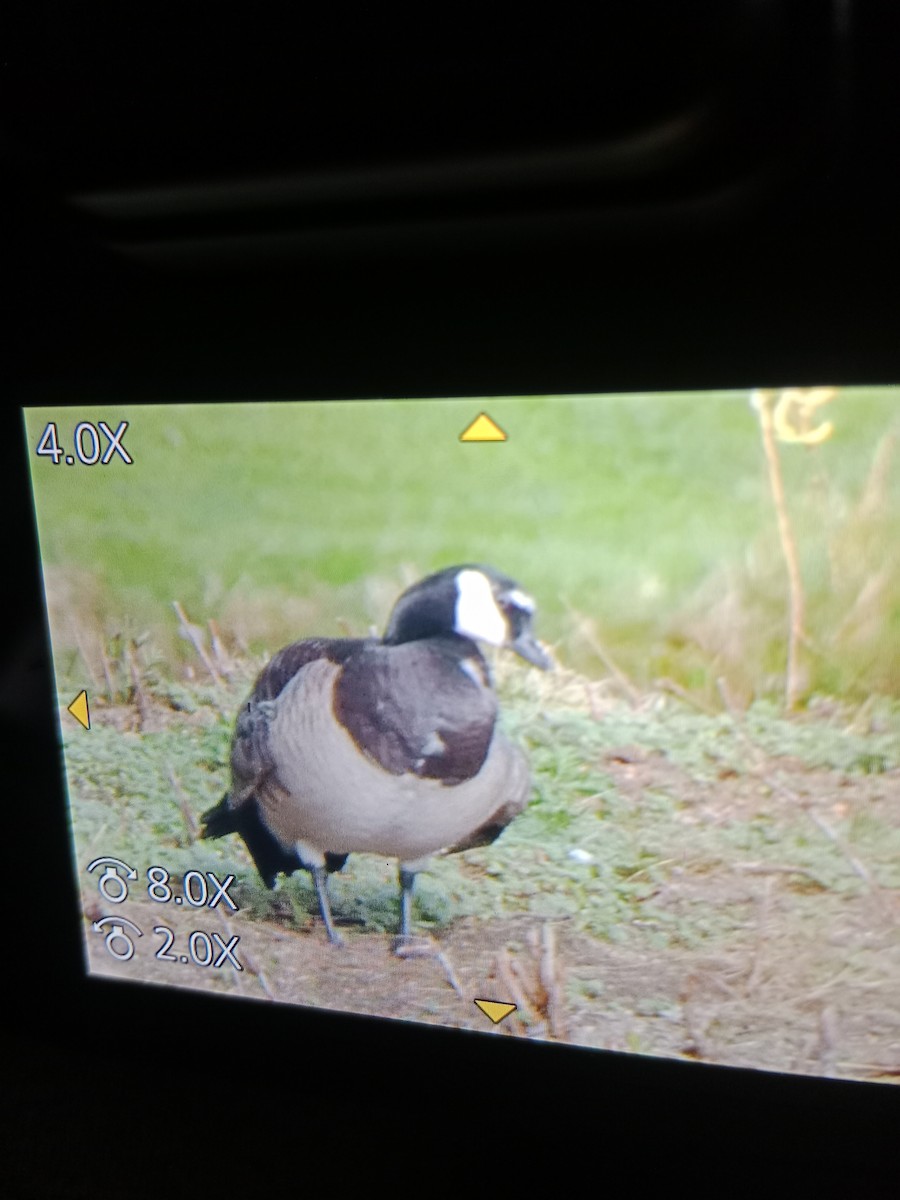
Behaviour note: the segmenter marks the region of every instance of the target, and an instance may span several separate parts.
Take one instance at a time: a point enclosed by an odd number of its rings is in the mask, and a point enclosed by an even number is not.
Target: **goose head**
[[[489,566],[468,564],[446,568],[416,583],[401,595],[392,612],[383,641],[389,645],[452,634],[511,650],[539,669],[549,669],[552,661],[534,637],[532,627],[536,606],[533,598],[513,580]]]

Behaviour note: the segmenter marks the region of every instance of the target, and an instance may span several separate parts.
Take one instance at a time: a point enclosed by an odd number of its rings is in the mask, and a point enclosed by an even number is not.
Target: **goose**
[[[532,785],[526,756],[498,728],[498,704],[487,663],[477,642],[506,647],[541,670],[552,663],[531,632],[536,603],[516,582],[489,566],[466,564],[440,570],[409,587],[397,600],[382,638],[309,638],[284,647],[264,667],[236,720],[231,749],[231,787],[219,804],[202,814],[201,838],[240,834],[265,885],[272,889],[279,874],[304,869],[311,872],[327,937],[334,946],[343,943],[332,921],[327,875],[342,868],[351,852],[376,854],[399,861],[400,923],[395,948],[410,940],[411,902],[415,877],[436,851],[456,852],[492,843],[525,807]]]

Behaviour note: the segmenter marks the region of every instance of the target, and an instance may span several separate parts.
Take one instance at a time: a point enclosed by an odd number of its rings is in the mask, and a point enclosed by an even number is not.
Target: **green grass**
[[[232,725],[260,659],[291,638],[380,627],[404,584],[452,561],[487,560],[517,577],[539,600],[539,634],[554,645],[562,669],[543,674],[499,653],[494,666],[506,729],[528,754],[535,783],[528,809],[490,847],[434,860],[417,882],[414,923],[440,935],[467,917],[505,939],[537,921],[560,919],[574,956],[567,994],[628,1021],[622,1045],[649,1053],[659,1044],[629,1026],[636,1016],[679,1015],[672,977],[688,963],[738,966],[763,982],[790,976],[794,957],[808,953],[802,993],[847,977],[875,1001],[895,994],[888,890],[900,888],[900,557],[900,474],[890,456],[898,389],[846,390],[828,411],[835,436],[820,447],[781,446],[781,458],[808,599],[803,712],[783,716],[786,614],[785,574],[756,420],[744,394],[323,405],[32,411],[26,417],[31,452],[48,420],[57,421],[64,448],[78,420],[130,421],[125,443],[136,462],[86,469],[31,457],[48,596],[78,874],[86,898],[97,900],[88,862],[110,854],[136,866],[144,887],[149,866],[232,874],[242,919],[302,929],[318,921],[315,889],[302,871],[270,893],[259,880],[239,838],[195,841],[198,816],[227,791]],[[399,920],[395,862],[353,854],[332,885],[335,915],[366,930],[395,932]],[[173,599],[201,629],[214,620],[234,661],[214,683],[193,646],[179,636]],[[633,1004],[594,951],[612,941],[645,957],[648,974]],[[510,433],[506,445],[460,446],[458,432],[483,408]],[[86,734],[63,709],[84,685],[90,688],[93,726]],[[863,1011],[860,991],[840,1011]]]
[[[723,945],[748,919],[745,902],[729,898],[728,883],[736,863],[789,864],[804,873],[792,880],[796,919],[821,919],[823,893],[834,900],[864,894],[867,885],[854,870],[850,854],[863,858],[875,885],[900,888],[900,829],[896,822],[896,780],[900,765],[900,706],[883,703],[864,730],[843,722],[785,720],[766,703],[750,708],[739,734],[730,718],[694,713],[675,700],[637,710],[613,703],[598,721],[548,693],[535,705],[524,690],[530,670],[513,668],[501,683],[506,730],[529,754],[535,783],[530,805],[495,844],[464,855],[435,859],[417,886],[416,923],[437,928],[460,916],[493,917],[524,913],[569,919],[577,930],[599,938],[658,948]],[[180,875],[189,868],[238,874],[241,908],[253,919],[286,918],[301,925],[317,909],[311,881],[301,872],[274,894],[261,884],[239,838],[193,842],[190,824],[227,789],[232,716],[243,696],[242,685],[219,690],[195,689],[191,725],[169,711],[169,725],[157,733],[125,733],[97,721],[89,736],[65,726],[65,751],[80,869],[98,854],[119,856],[143,873],[154,864]],[[346,871],[334,879],[335,911],[373,930],[395,930],[398,916],[396,865],[369,855],[353,855]],[[628,748],[654,770],[633,795],[622,790],[610,764]],[[800,799],[785,802],[773,787],[791,768],[787,786],[800,787],[832,824],[841,846],[806,816]],[[697,895],[676,904],[666,901],[665,888],[675,878],[695,880]],[[831,815],[831,799],[852,799],[840,815]],[[167,708],[164,694],[152,702]]]
[[[784,667],[785,581],[758,429],[745,392],[632,397],[476,399],[423,402],[164,406],[30,410],[26,415],[40,537],[51,592],[67,577],[67,609],[81,605],[84,622],[110,634],[147,632],[165,661],[193,653],[178,641],[170,602],[177,598],[200,623],[211,618],[254,650],[270,650],[286,638],[380,625],[407,580],[454,561],[489,561],[519,579],[540,600],[540,634],[557,645],[563,660],[596,676],[603,662],[569,609],[590,617],[605,648],[640,687],[663,675],[710,700],[720,674],[745,698],[778,694]],[[900,672],[900,472],[890,472],[870,513],[860,508],[879,446],[896,424],[897,389],[846,389],[829,410],[835,437],[818,448],[782,446],[783,468],[809,595],[809,693],[822,690],[861,699],[872,690],[895,692]],[[57,466],[33,453],[47,420],[57,421],[61,446],[70,451],[76,421],[103,417],[111,426],[130,421],[124,440],[135,465]],[[484,408],[510,435],[504,445],[461,445],[457,435]],[[51,612],[57,651],[76,645],[56,606]],[[884,574],[868,598],[860,595],[879,570]]]

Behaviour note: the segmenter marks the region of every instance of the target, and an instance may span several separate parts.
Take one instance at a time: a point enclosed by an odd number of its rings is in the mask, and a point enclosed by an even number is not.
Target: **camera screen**
[[[273,1003],[335,1010],[516,1038],[786,1072],[888,1082],[900,1076],[900,468],[898,389],[813,386],[699,393],[40,407],[24,410],[88,974]]]

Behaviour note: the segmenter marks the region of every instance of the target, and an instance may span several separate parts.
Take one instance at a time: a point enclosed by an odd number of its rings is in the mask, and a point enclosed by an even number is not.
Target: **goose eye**
[[[517,588],[500,594],[498,598],[498,603],[504,613],[508,615],[512,613],[521,613],[531,616],[535,611],[535,603],[531,596]]]

